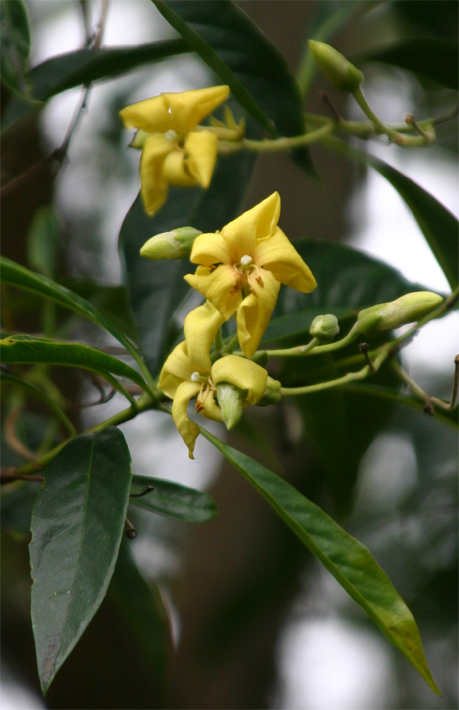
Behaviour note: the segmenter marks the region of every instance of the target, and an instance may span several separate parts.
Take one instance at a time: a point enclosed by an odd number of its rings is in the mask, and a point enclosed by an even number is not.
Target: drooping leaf
[[[154,0],[157,9],[222,81],[230,86],[233,96],[265,129],[273,138],[279,136],[294,136],[304,133],[302,101],[297,83],[284,57],[245,13],[230,0],[214,0],[211,4],[205,0]],[[316,175],[308,150],[304,147],[295,150],[292,154],[296,162],[311,175]]]
[[[349,146],[342,141],[333,137],[327,137],[323,142],[339,154],[365,165],[369,165],[389,181],[398,192],[413,214],[428,244],[453,290],[458,284],[459,276],[459,245],[457,237],[458,233],[458,221],[454,215],[434,197],[412,180],[381,160],[373,156],[362,152]]]
[[[86,434],[74,439],[58,454],[45,473],[45,484],[38,494],[32,517],[32,539],[30,546],[32,577],[32,619],[41,687],[45,694],[58,671],[81,637],[103,600],[114,569],[125,521],[131,479],[129,450],[121,432],[113,426],[97,434]]]
[[[459,59],[457,39],[426,37],[420,38],[416,37],[402,40],[351,59],[359,64],[369,61],[379,62],[398,67],[412,72],[417,75],[434,81],[453,90],[458,90],[458,67]]]
[[[189,51],[187,44],[181,39],[163,41],[130,47],[118,47],[102,48],[97,50],[81,49],[52,57],[31,70],[31,79],[34,89],[33,95],[35,102],[45,102],[54,95],[81,85],[86,85],[95,81],[113,78],[148,64],[163,60],[169,57]],[[15,97],[8,106],[2,121],[4,131],[31,108],[31,104]]]
[[[216,504],[208,494],[176,483],[165,479],[133,475],[132,493],[139,493],[145,490],[148,485],[153,486],[153,490],[142,497],[131,498],[131,503],[154,512],[187,522],[203,522],[213,519],[218,511]]]
[[[192,226],[203,232],[214,232],[236,217],[245,194],[253,164],[253,156],[240,154],[218,162],[210,187],[205,191],[200,188],[170,188],[167,202],[154,217],[149,217],[145,212],[139,195],[124,220],[120,234],[120,245],[126,266],[126,275],[132,307],[138,328],[140,342],[145,359],[151,372],[157,374],[167,348],[171,346],[179,329],[173,319],[175,313],[189,291],[189,287],[183,279],[185,274],[196,268],[186,260],[169,260],[154,262],[140,256],[140,249],[151,236],[183,226]]]
[[[99,374],[106,378],[111,384],[124,393],[123,387],[115,378],[111,377],[110,373],[129,379],[143,388],[145,385],[143,379],[139,373],[123,362],[94,348],[81,344],[56,342],[45,338],[36,338],[29,336],[13,336],[3,339],[0,343],[0,350],[3,363],[12,364],[34,364],[41,363],[85,369]]]
[[[10,0],[6,2],[2,2],[0,6],[0,68],[2,81],[11,89],[19,93],[27,94],[29,90],[29,85],[27,61],[30,50],[30,33],[27,15],[24,3],[20,0]]]
[[[410,611],[386,575],[365,547],[341,528],[334,520],[285,481],[248,456],[225,444],[205,430],[201,429],[202,433],[234,466],[267,501],[281,518],[328,570],[345,590],[369,615],[389,641],[401,651],[436,693],[440,694],[426,661],[418,628]]]

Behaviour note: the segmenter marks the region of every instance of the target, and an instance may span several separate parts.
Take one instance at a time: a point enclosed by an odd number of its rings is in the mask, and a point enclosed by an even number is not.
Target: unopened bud
[[[393,329],[416,321],[427,315],[442,303],[443,298],[435,293],[427,291],[421,291],[405,295],[391,302],[376,305],[358,312],[358,323],[360,331],[366,335]]]
[[[247,396],[247,390],[244,391],[230,383],[222,382],[217,385],[217,396],[223,419],[228,430],[232,429],[237,425],[240,420],[245,407],[244,403]]]
[[[141,150],[144,146],[145,142],[148,137],[152,135],[152,134],[145,131],[139,128],[136,133],[131,143],[130,142],[130,147],[132,147]]]
[[[342,54],[326,43],[309,40],[309,46],[314,59],[323,72],[338,89],[352,93],[356,92],[364,78],[363,73],[347,60]]]
[[[189,258],[194,241],[202,232],[191,227],[182,227],[169,232],[159,234],[149,239],[142,247],[140,251],[141,256],[154,260],[182,258]]]
[[[322,343],[326,343],[332,341],[340,331],[337,316],[331,314],[317,316],[312,323],[309,332],[312,337]]]
[[[257,402],[257,406],[265,406],[273,404],[277,404],[282,398],[281,389],[281,382],[273,379],[268,375],[265,391],[262,398]]]

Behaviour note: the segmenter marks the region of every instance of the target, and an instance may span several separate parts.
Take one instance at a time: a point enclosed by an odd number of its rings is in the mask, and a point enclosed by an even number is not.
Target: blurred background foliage
[[[402,656],[379,636],[379,632],[249,486],[203,442],[199,442],[195,462],[190,463],[171,423],[154,411],[122,427],[133,454],[133,473],[165,477],[207,490],[220,506],[215,521],[193,526],[139,510],[131,517],[140,534],[134,543],[125,540],[107,598],[43,701],[40,697],[30,621],[29,523],[35,484],[19,487],[2,501],[2,657],[6,707],[95,708],[278,708],[343,709],[457,707],[457,438],[453,428],[416,410],[354,392],[338,390],[247,413],[241,425],[226,440],[278,473],[333,516],[369,548],[414,613],[423,637],[426,655],[444,697],[436,698]],[[61,144],[82,92],[76,87],[52,97],[40,115],[30,111],[13,124],[16,94],[27,92],[27,66],[37,66],[52,56],[85,46],[85,30],[95,18],[95,3],[28,0],[26,7],[31,34],[30,57],[25,29],[22,38],[23,84],[14,86],[15,76],[2,82],[2,113],[8,128],[2,140],[2,184],[28,171],[28,177],[3,196],[3,254],[67,285],[148,342],[151,306],[135,324],[123,280],[128,263],[117,258],[117,235],[138,190],[137,157],[128,149],[117,111],[128,103],[162,92],[195,88],[213,82],[208,70],[194,55],[178,55],[93,86],[83,120],[72,140],[67,162],[59,173],[45,157]],[[408,110],[419,118],[448,114],[458,100],[450,80],[435,82],[429,68],[443,59],[426,51],[458,40],[458,4],[454,1],[335,2],[246,0],[238,3],[282,52],[295,73],[302,60],[305,39],[329,22],[328,40],[365,70],[367,95],[386,121],[400,121]],[[293,241],[309,236],[318,240],[317,270],[329,264],[323,280],[339,289],[343,262],[330,265],[319,246],[326,240],[347,242],[385,258],[385,238],[395,237],[400,250],[398,266],[406,278],[446,293],[447,287],[416,228],[407,252],[402,243],[406,233],[389,234],[394,203],[386,201],[387,190],[366,171],[315,146],[310,150],[322,184],[314,183],[287,155],[244,158],[247,177],[254,169],[248,192],[231,178],[230,160],[220,168],[234,199],[249,207],[277,189],[282,197],[281,227]],[[457,126],[453,120],[438,127],[438,144],[413,156],[393,147],[359,144],[422,183],[457,212],[457,178],[452,167],[457,160]],[[113,342],[90,325],[21,291],[10,292],[2,326],[8,331],[53,332],[98,346],[113,347]],[[114,0],[109,5],[103,46],[127,46],[176,39],[175,33],[148,0]],[[454,350],[451,317],[414,347],[409,366],[425,390],[449,398]],[[53,377],[74,422],[89,425],[119,409],[118,397],[88,409],[80,405],[99,399],[92,382],[75,371],[54,368]],[[19,439],[32,449],[59,436],[39,402],[27,398],[27,410],[15,424]],[[356,108],[320,76],[314,76],[305,109],[326,114],[320,91],[327,90],[340,113],[355,119]],[[140,209],[135,223],[140,244],[150,235],[151,227]],[[302,361],[277,373],[284,383],[297,383]],[[16,395],[3,397],[4,415],[25,403]],[[19,464],[21,454],[4,445],[3,465]],[[373,215],[386,212],[388,221],[379,231]],[[172,197],[157,219],[159,223],[175,205]],[[151,343],[151,357],[171,343]],[[401,42],[399,56],[385,50]],[[402,52],[407,42],[414,42],[416,51]],[[407,55],[418,70],[409,71]]]

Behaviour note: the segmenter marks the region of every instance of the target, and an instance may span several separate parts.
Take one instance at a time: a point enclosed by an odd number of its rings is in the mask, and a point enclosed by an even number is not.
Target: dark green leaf
[[[377,158],[350,147],[340,140],[335,138],[328,137],[324,142],[339,154],[365,165],[369,165],[376,170],[393,185],[412,212],[432,251],[443,271],[450,285],[453,289],[457,286],[459,277],[459,260],[458,221],[454,215],[435,198],[409,178]]]
[[[58,671],[81,637],[102,602],[113,572],[124,527],[131,477],[129,451],[121,431],[111,427],[98,434],[85,434],[73,440],[58,454],[45,473],[45,484],[39,493],[33,510],[30,552],[33,583],[32,590],[32,618],[41,687],[45,694]]]
[[[295,136],[304,133],[302,101],[297,83],[284,57],[242,10],[229,0],[214,0],[211,4],[206,0],[155,0],[155,5],[164,17],[179,33],[215,73],[223,83],[228,84],[234,97],[272,136]],[[317,175],[306,147],[293,151],[294,158],[310,175]]]
[[[28,263],[31,268],[51,278],[55,277],[56,267],[57,251],[59,243],[59,227],[55,213],[52,207],[48,206],[44,206],[38,210],[33,219],[28,235],[27,245]]]
[[[95,81],[113,78],[147,64],[153,63],[189,51],[187,44],[181,39],[169,40],[131,47],[114,47],[95,50],[83,49],[52,57],[34,68],[31,72],[31,78],[34,88],[34,99],[38,101],[46,101],[53,96],[74,87],[91,83]],[[26,103],[18,98],[12,101],[7,110],[3,120],[4,128],[7,128],[24,113],[30,109],[30,103]]]
[[[453,90],[458,90],[458,67],[459,59],[457,39],[444,39],[423,37],[406,39],[394,43],[351,59],[353,62],[360,63],[370,61],[374,61],[399,67],[420,76],[434,81]]]
[[[208,494],[164,479],[144,476],[133,476],[133,485],[131,493],[139,493],[144,491],[148,485],[152,485],[155,489],[142,497],[131,498],[131,503],[155,512],[187,522],[203,522],[213,519],[218,511],[216,504]]]
[[[164,696],[167,685],[167,664],[172,644],[169,617],[160,592],[154,582],[147,582],[140,572],[129,549],[129,541],[125,538],[121,544],[118,558],[108,593],[109,597],[115,602],[134,638],[149,661],[151,669],[154,674],[156,687],[160,686]]]
[[[329,571],[353,599],[366,611],[383,633],[407,658],[435,692],[440,694],[427,665],[418,628],[410,611],[388,578],[364,546],[344,531],[334,520],[285,481],[252,459],[222,442],[205,430],[201,429],[203,434],[263,496],[281,518]]]
[[[30,34],[26,10],[22,0],[10,0],[1,3],[0,8],[0,46],[1,52],[0,57],[1,79],[9,88],[17,92],[27,94],[29,89],[27,73],[27,60],[30,49]]]
[[[156,375],[162,363],[166,351],[172,344],[179,329],[173,319],[174,314],[190,289],[182,277],[196,268],[185,260],[168,260],[156,262],[140,257],[140,248],[151,236],[187,225],[192,226],[203,232],[214,232],[221,228],[238,214],[252,170],[253,156],[240,154],[219,161],[209,188],[204,191],[200,188],[170,188],[167,202],[153,218],[146,214],[139,195],[128,213],[123,223],[120,235],[120,245],[125,259],[127,280],[132,307],[138,328],[140,341],[145,359],[151,372]]]
[[[27,336],[12,336],[1,340],[0,347],[2,362],[9,364],[31,364],[44,363],[53,365],[74,367],[88,370],[99,374],[106,378],[111,384],[124,393],[123,387],[115,378],[111,377],[109,373],[131,380],[143,388],[144,382],[140,374],[128,365],[117,359],[96,349],[85,345],[70,343],[62,343],[44,339]]]
[[[264,342],[281,339],[293,335],[306,335],[313,319],[318,315],[332,313],[341,319],[354,317],[358,311],[369,306],[393,300],[409,292],[426,289],[422,285],[410,283],[395,269],[359,250],[337,243],[306,239],[295,242],[295,247],[312,271],[318,284],[317,288],[310,294],[304,294],[290,288],[282,287],[274,315],[265,333]]]
[[[15,537],[21,539],[25,539],[30,533],[32,510],[41,482],[21,482],[18,487],[9,490],[5,490],[6,486],[2,486],[0,499],[1,527]]]

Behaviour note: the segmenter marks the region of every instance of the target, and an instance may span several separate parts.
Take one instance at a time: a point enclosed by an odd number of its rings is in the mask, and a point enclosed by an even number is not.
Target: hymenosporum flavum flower
[[[316,287],[316,282],[310,270],[286,236],[277,225],[280,213],[280,195],[276,192],[224,227],[218,234],[200,234],[193,243],[190,260],[199,265],[194,275],[184,276],[188,283],[203,294],[227,320],[237,311],[237,326],[240,346],[247,357],[252,357],[256,351],[269,321],[276,302],[281,282],[302,292],[309,293]]]
[[[249,360],[235,355],[228,355],[218,360],[208,369],[202,367],[202,361],[196,362],[190,357],[187,341],[183,341],[174,350],[166,360],[160,375],[158,386],[167,396],[173,399],[172,415],[177,428],[189,450],[189,457],[194,458],[193,453],[196,439],[199,434],[199,427],[188,417],[187,410],[189,401],[196,395],[196,412],[209,419],[223,421],[222,412],[216,401],[217,387],[223,382],[238,388],[244,406],[255,404],[263,396],[268,376],[267,371]]]
[[[184,186],[200,185],[205,188],[209,186],[216,162],[218,139],[214,132],[205,129],[195,130],[201,120],[207,116],[229,96],[229,86],[217,86],[204,89],[187,91],[178,93],[164,93],[159,96],[135,103],[126,107],[119,114],[126,128],[137,128],[141,132],[142,140],[132,143],[136,148],[139,144],[143,146],[140,164],[141,192],[146,211],[153,215],[166,201],[169,185]]]

